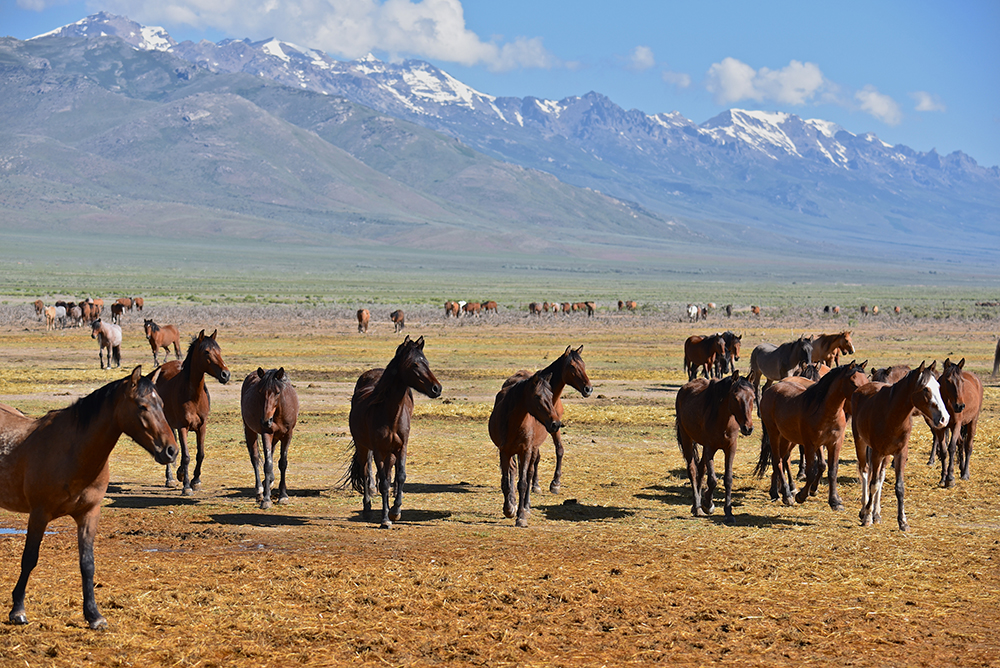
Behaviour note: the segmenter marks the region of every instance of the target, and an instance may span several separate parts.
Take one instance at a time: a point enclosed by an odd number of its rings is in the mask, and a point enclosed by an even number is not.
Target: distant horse
[[[145,335],[151,347],[155,366],[159,366],[158,357],[158,352],[161,347],[166,351],[165,356],[170,353],[168,352],[172,343],[176,360],[180,360],[180,336],[177,327],[173,325],[166,325],[160,326],[150,319],[144,319],[144,329]]]
[[[595,302],[591,301],[585,301],[582,306],[586,309],[588,317],[592,317],[596,310],[596,306]]]
[[[273,455],[276,444],[280,443],[280,457],[278,462],[280,473],[277,504],[287,502],[286,473],[289,447],[297,420],[299,406],[297,394],[283,368],[265,371],[259,367],[257,371],[248,375],[244,380],[241,391],[241,411],[247,447],[255,478],[256,497],[261,509],[270,508],[272,487],[274,482]],[[261,444],[260,449],[263,454],[263,483],[261,477],[257,442],[259,433]]]
[[[949,415],[948,424],[942,428],[936,428],[928,422],[933,434],[933,444],[930,465],[936,452],[941,460],[942,469],[940,487],[950,487],[954,485],[954,474],[956,455],[962,479],[967,481],[970,477],[969,463],[984,393],[983,383],[972,373],[964,370],[965,359],[963,358],[956,364],[951,363],[949,358],[944,361],[942,373],[938,379],[941,395]]]
[[[756,316],[760,316],[761,312],[761,307],[756,305],[751,305],[750,308],[751,314]]]
[[[56,314],[56,306],[49,306],[44,309],[44,313],[46,324],[46,331],[49,331],[55,328]]]
[[[733,306],[732,304],[728,304],[724,307],[725,309],[726,315],[727,317],[731,317],[733,312]]]
[[[689,321],[693,322],[698,320],[700,316],[701,312],[698,306],[689,303],[686,308],[687,315],[689,319]]]
[[[692,335],[685,340],[684,347],[684,369],[687,373],[689,381],[697,377],[700,368],[706,378],[710,378],[712,367],[718,356],[724,357],[726,352],[724,339],[722,334],[717,333],[708,336]]]
[[[91,323],[91,335],[92,339],[97,339],[99,343],[99,358],[102,369],[110,369],[113,361],[116,367],[121,367],[121,354],[122,332],[120,327],[116,324],[110,324],[102,322],[100,318]],[[107,367],[105,367],[104,356],[105,349],[107,352]]]
[[[182,482],[182,495],[190,495],[201,486],[200,474],[205,454],[205,438],[211,406],[210,397],[205,381],[206,373],[225,385],[230,380],[231,374],[221,355],[221,349],[216,340],[217,330],[209,337],[202,331],[190,341],[185,360],[165,362],[160,368],[162,372],[156,384],[164,403],[164,412],[171,428],[176,429],[181,455],[176,478]],[[196,464],[193,477],[189,479],[188,468],[190,460],[187,437],[189,431],[195,431],[197,446]],[[168,488],[177,484],[168,465],[165,471],[165,483]]]
[[[100,316],[101,312],[103,311],[104,303],[103,299],[98,298],[94,298],[92,301],[93,306],[97,308],[96,315]]]
[[[754,474],[761,478],[770,466],[772,470],[770,494],[773,501],[780,495],[785,505],[801,504],[816,491],[823,469],[823,448],[827,449],[829,494],[828,503],[833,510],[843,510],[843,504],[839,496],[837,477],[840,453],[847,425],[844,406],[857,389],[868,383],[864,368],[866,363],[851,363],[832,370],[815,383],[799,379],[777,382],[765,390],[761,398],[759,409],[762,426],[761,452]],[[806,461],[806,481],[793,499],[790,478],[789,459],[795,445],[802,445]]]
[[[84,300],[78,303],[81,310],[81,317],[87,322],[91,322],[99,317],[99,311],[93,303],[92,301]]]
[[[725,457],[724,481],[725,489],[725,523],[733,524],[732,501],[733,468],[739,432],[747,437],[753,432],[754,390],[751,384],[736,371],[730,377],[720,380],[693,379],[680,388],[676,397],[676,431],[678,443],[685,460],[693,492],[692,514],[702,516],[715,510],[712,499],[717,483],[714,467],[714,455],[721,449]],[[707,474],[707,489],[703,497],[701,489]],[[703,449],[699,456],[698,449],[700,443]]]
[[[133,302],[131,298],[127,297],[118,298],[115,303],[121,305],[123,310],[132,311],[133,307]]]
[[[350,483],[353,489],[363,495],[363,511],[365,519],[370,516],[372,495],[376,486],[382,498],[382,528],[387,528],[400,519],[406,471],[406,459],[413,405],[413,388],[431,398],[438,398],[443,389],[432,372],[424,352],[424,339],[411,340],[408,334],[397,348],[393,358],[384,369],[370,369],[359,377],[352,396],[349,417],[349,426],[353,440],[354,452],[345,481]],[[395,472],[395,500],[390,512],[389,497],[393,468]]]
[[[948,424],[949,416],[941,396],[939,383],[934,377],[935,361],[927,368],[924,363],[893,385],[876,382],[868,383],[856,391],[852,399],[853,410],[852,427],[856,450],[862,497],[861,509],[859,516],[863,526],[881,522],[881,496],[887,465],[890,458],[894,461],[898,524],[901,531],[908,531],[908,524],[904,509],[904,474],[908,453],[908,443],[913,424],[912,416],[914,409],[928,417],[936,428],[943,428]]]
[[[36,318],[41,319],[44,313],[45,308],[44,303],[40,298],[34,302],[33,302]]]
[[[880,382],[888,384],[893,384],[908,375],[912,368],[904,364],[887,367],[883,369],[872,369],[870,374],[872,382]]]
[[[995,352],[993,365],[992,376],[995,377],[1000,375],[1000,339],[998,339]]]
[[[851,331],[846,330],[836,334],[822,334],[812,338],[813,345],[811,358],[811,362],[821,362],[831,367],[839,365],[840,354],[851,355],[856,354],[851,337]]]
[[[731,370],[735,370],[735,362],[739,361],[739,354],[741,346],[742,335],[737,335],[731,331],[726,330],[722,335],[725,345],[725,354],[721,356],[717,356],[715,360],[714,377],[720,379],[729,374]]]
[[[760,381],[762,376],[767,378],[764,387],[765,391],[771,383],[785,378],[791,374],[793,369],[801,364],[809,364],[812,359],[812,340],[801,336],[799,339],[776,346],[770,343],[762,343],[755,347],[751,354],[749,378],[753,384],[759,396]]]
[[[548,433],[554,434],[563,426],[556,410],[551,385],[552,375],[545,371],[536,372],[520,371],[507,379],[498,393],[488,423],[490,438],[498,448],[501,477],[501,489],[504,496],[503,513],[508,519],[516,516],[515,527],[526,527],[531,508],[530,495],[540,456],[539,448]],[[514,488],[515,468],[517,477],[517,497],[515,505]]]
[[[367,309],[361,308],[363,309],[358,309],[356,314],[358,323],[358,333],[367,333],[370,320],[370,311]]]
[[[458,303],[454,301],[449,300],[444,303],[445,314],[446,318],[450,316],[459,317],[461,308]]]
[[[479,316],[482,308],[480,302],[467,302],[463,307],[465,314],[471,316]]]
[[[620,300],[618,300],[618,311],[622,311],[624,309],[625,303],[624,301]]]
[[[115,302],[111,306],[112,323],[116,324],[120,324],[125,309],[124,305],[119,302]]]
[[[83,320],[83,316],[82,309],[76,304],[71,304],[68,309],[68,317],[74,327],[78,327],[82,326]]]
[[[398,333],[404,329],[405,325],[405,315],[403,311],[399,309],[390,312],[390,319],[394,324],[394,333]]]
[[[498,303],[492,300],[482,302],[482,309],[487,313],[493,312],[494,314],[498,312]]]
[[[561,422],[564,410],[561,395],[567,385],[573,387],[585,398],[591,396],[593,387],[587,374],[582,356],[583,345],[574,350],[569,345],[563,354],[539,372],[551,376],[550,382],[556,414]],[[561,431],[557,429],[552,435],[556,458],[554,475],[549,487],[551,493],[558,493],[561,488],[561,477],[564,448],[561,437]],[[541,492],[538,480],[538,469],[536,465],[532,480],[532,492]]]
[[[880,311],[879,306],[875,305],[872,308],[871,312],[873,316],[875,316],[879,315]]]
[[[572,303],[566,302],[561,303],[561,310],[563,314],[568,314],[573,311],[573,307]]]
[[[543,305],[536,302],[531,302],[529,305],[529,313],[533,315],[540,315],[543,311]],[[548,305],[547,301],[544,305],[545,307],[544,311],[548,311]]]
[[[132,297],[133,304],[137,311],[142,312],[144,305],[144,299],[141,297]]]
[[[633,300],[630,300],[625,302],[625,308],[630,311],[635,311],[637,308],[637,302]]]
[[[124,432],[151,454],[158,463],[167,464],[175,459],[177,447],[162,410],[162,403],[154,388],[155,372],[149,378],[141,376],[141,367],[137,366],[130,375],[104,386],[66,408],[52,411],[37,420],[18,414],[13,410],[0,410],[0,508],[29,515],[19,578],[13,590],[9,619],[12,624],[26,625],[25,594],[28,578],[38,562],[40,544],[52,519],[68,515],[76,521],[84,616],[91,629],[105,628],[108,624],[97,608],[94,587],[95,566],[93,549],[102,502],[109,483],[109,456]]]
[[[860,312],[862,316],[866,316],[869,314],[869,310],[867,305],[863,304],[860,307]]]

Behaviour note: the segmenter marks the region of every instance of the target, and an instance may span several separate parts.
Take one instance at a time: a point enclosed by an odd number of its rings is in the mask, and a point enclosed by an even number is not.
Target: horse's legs
[[[872,452],[870,448],[866,448],[866,457],[858,457],[857,465],[859,477],[861,496],[861,509],[859,513],[859,518],[863,526],[870,526],[870,514],[866,523],[866,513],[870,496],[869,489],[872,461]],[[861,445],[855,432],[855,440],[857,445]]]
[[[272,435],[268,434],[261,434],[261,448],[263,456],[263,483],[261,488],[260,505],[261,509],[267,509],[271,507],[271,492],[274,480],[273,459],[274,440]]]
[[[207,423],[204,419],[196,432],[196,441],[197,445],[196,462],[193,475],[191,479],[190,489],[195,490],[200,489],[201,485],[201,481],[200,477],[202,464],[205,456],[205,439],[207,428]]]
[[[390,475],[390,471],[393,465],[394,456],[391,454],[383,455],[379,454],[374,457],[376,466],[376,478],[379,490],[382,500],[382,515],[381,528],[391,528],[392,524],[389,515]]]
[[[903,447],[901,451],[897,453],[894,459],[895,479],[895,491],[897,502],[897,517],[899,529],[904,532],[908,531],[908,524],[904,508],[904,475],[905,467],[908,456],[908,447]]]
[[[500,461],[501,483],[501,489],[504,497],[503,512],[504,516],[508,518],[514,518],[516,507],[516,501],[514,495],[514,462],[513,457],[501,450],[499,455]]]
[[[190,485],[189,476],[189,469],[190,457],[187,438],[189,429],[182,427],[177,429],[178,442],[180,446],[181,453],[179,465],[177,469],[177,481],[181,483],[182,487],[182,495],[190,495],[193,493]]]
[[[943,460],[944,446],[942,440],[938,437],[938,432],[932,429],[932,446],[927,465],[930,466],[934,464],[937,456],[941,456]]]
[[[561,474],[564,451],[564,448],[561,436],[561,429],[554,432],[552,435],[553,442],[555,446],[555,453],[556,457],[555,470],[552,481],[550,484],[550,493],[556,494],[560,492],[561,486]],[[537,466],[536,464],[534,477],[537,481]]]
[[[955,428],[955,425],[951,424],[944,430],[944,433],[949,435],[947,450],[947,458],[943,451],[941,455],[942,471],[941,479],[939,485],[945,488],[954,486],[955,482],[954,473],[954,468],[958,445],[961,438],[961,428]]]
[[[799,452],[798,465],[796,475],[796,480],[802,481],[807,478],[805,462],[805,457],[803,445],[799,445]]]
[[[401,511],[403,496],[403,488],[406,478],[406,449],[404,447],[395,460],[395,477],[394,481],[395,495],[394,503],[389,515],[391,521],[398,521],[401,516]]]
[[[24,548],[21,559],[21,572],[12,594],[12,606],[9,616],[9,621],[14,624],[27,624],[27,619],[24,602],[26,587],[30,574],[37,564],[40,546],[49,518],[43,512],[33,511],[29,516]]]
[[[959,449],[961,476],[963,480],[970,480],[970,461],[975,433],[977,428],[978,416],[962,428],[963,434]]]
[[[800,504],[805,502],[810,495],[810,491],[817,483],[819,475],[819,468],[815,449],[811,446],[807,447],[804,443],[802,447],[805,455],[807,476],[803,485],[796,494],[795,498],[796,502]]]
[[[256,499],[259,504],[263,504],[264,496],[264,490],[259,469],[259,456],[257,444],[258,436],[255,431],[244,425],[245,439],[248,451],[250,461],[255,477],[255,487]]]
[[[795,504],[793,496],[794,483],[790,480],[790,465],[788,453],[785,453],[786,447],[791,445],[781,436],[776,434],[771,440],[773,471],[773,476],[777,481],[784,505],[791,506]]]
[[[717,487],[717,477],[714,470],[714,452],[709,452],[706,447],[702,453],[700,468],[702,473],[702,477],[706,482],[706,490],[701,500],[703,510],[706,514],[710,514],[714,512],[715,508],[713,500],[715,491]]]
[[[686,462],[686,466],[692,487],[693,499],[691,510],[692,514],[696,516],[703,516],[704,512],[701,506],[701,486],[700,463],[696,444],[685,434],[680,434],[680,442],[682,453]]]
[[[93,548],[100,512],[100,505],[96,505],[77,520],[79,563],[82,581],[83,605],[85,618],[91,629],[101,629],[107,627],[107,622],[100,613],[96,604],[94,585],[95,565]]]
[[[876,524],[881,523],[881,500],[888,464],[889,456],[881,456],[876,469],[876,474],[873,480],[875,484],[875,489],[871,499],[873,508],[872,517],[872,522]]]
[[[517,516],[515,522],[515,526],[520,527],[526,527],[528,517],[530,514],[530,499],[532,468],[532,462],[537,463],[538,456],[537,452],[533,453],[529,449],[518,456],[518,503]]]
[[[154,346],[152,351],[154,359],[154,368],[159,366],[158,357],[158,347]]]
[[[844,506],[839,494],[838,480],[839,464],[839,457],[842,446],[842,440],[843,436],[841,436],[841,440],[827,448],[827,464],[828,468],[827,473],[829,490],[828,501],[831,508],[836,511],[840,511],[844,510]],[[822,453],[822,448],[818,452],[818,456],[820,467],[820,476],[817,476],[817,482],[822,473],[823,460]]]
[[[372,497],[377,493],[376,478],[376,469],[372,450],[367,450],[365,457],[366,461],[364,470],[365,474],[366,483],[363,490],[363,517],[367,520],[371,518],[372,504]],[[355,448],[361,447],[355,441]]]
[[[724,486],[725,484],[725,501],[724,508],[725,516],[724,521],[727,525],[731,525],[735,523],[735,519],[732,510],[732,498],[733,470],[736,448],[735,438],[724,451],[725,459]]]
[[[287,492],[286,481],[286,472],[288,460],[288,454],[290,442],[293,434],[289,431],[281,440],[280,445],[279,465],[280,475],[280,479],[277,504],[283,504],[289,500],[289,496]]]

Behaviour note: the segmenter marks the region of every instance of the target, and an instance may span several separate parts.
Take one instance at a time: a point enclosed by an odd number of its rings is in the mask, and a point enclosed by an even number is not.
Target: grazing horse
[[[259,367],[257,371],[246,376],[241,389],[241,411],[247,447],[255,478],[256,497],[261,509],[271,508],[271,492],[274,480],[273,455],[276,444],[281,444],[279,461],[280,477],[277,504],[287,502],[286,472],[289,446],[297,420],[299,406],[297,394],[283,368],[265,371]],[[261,441],[260,449],[263,454],[263,483],[259,472],[258,433]]]
[[[41,319],[43,315],[45,309],[44,302],[40,299],[33,301],[36,318]]]
[[[528,307],[529,311],[529,314],[536,315],[540,315],[543,311],[543,305],[536,302],[531,302]],[[548,304],[547,301],[544,305],[544,310],[548,312]]]
[[[812,339],[813,345],[811,362],[821,362],[831,367],[839,365],[840,354],[851,355],[855,354],[855,349],[851,340],[851,331],[845,331],[835,334],[821,334]]]
[[[487,313],[493,312],[495,315],[498,311],[498,303],[492,300],[487,301],[482,302],[482,306],[483,310]]]
[[[591,396],[593,387],[587,374],[582,356],[582,345],[574,351],[569,345],[561,356],[539,373],[551,375],[550,382],[556,414],[561,422],[564,410],[561,395],[567,384],[572,387],[585,398]],[[561,431],[557,430],[551,433],[555,448],[556,462],[554,474],[549,488],[551,493],[558,493],[561,488],[561,477],[564,448],[561,437]],[[532,479],[532,491],[536,493],[542,491],[538,481],[538,470],[536,465]]]
[[[631,311],[635,311],[637,308],[637,302],[633,300],[628,300],[630,301],[626,301],[625,306],[627,310]]]
[[[120,324],[125,308],[123,304],[116,302],[111,305],[112,323],[116,324]]]
[[[127,297],[123,297],[116,300],[115,304],[121,305],[122,309],[125,310],[131,311],[133,307],[133,303],[132,299]]]
[[[735,370],[735,362],[739,360],[739,354],[741,346],[742,335],[737,335],[731,331],[721,333],[725,344],[725,354],[721,356],[716,357],[714,370],[716,378],[722,378],[729,374],[731,370]]]
[[[363,309],[358,309],[356,315],[358,323],[358,333],[367,333],[371,315],[369,310],[362,308]]]
[[[752,433],[755,398],[754,387],[734,369],[733,375],[721,380],[693,379],[679,389],[676,399],[676,431],[678,444],[685,459],[693,493],[692,515],[701,516],[713,512],[714,506],[712,499],[717,483],[714,467],[714,455],[720,449],[725,455],[724,481],[725,489],[725,524],[733,524],[732,501],[733,468],[739,433],[748,436]],[[707,489],[703,497],[701,488],[707,473]],[[702,447],[702,453],[697,452],[699,443]]]
[[[465,315],[473,316],[473,315],[478,317],[482,308],[480,302],[467,302],[463,307],[463,311],[467,314]]]
[[[698,320],[701,314],[701,310],[698,306],[688,303],[686,309],[687,314],[689,321],[693,322]]]
[[[353,489],[363,495],[363,512],[366,519],[371,514],[371,500],[375,484],[382,498],[382,513],[381,528],[387,528],[400,519],[404,485],[406,478],[406,457],[413,406],[413,388],[433,399],[441,395],[442,387],[432,372],[424,352],[424,339],[411,340],[408,334],[397,349],[393,358],[385,368],[368,370],[359,377],[352,396],[349,417],[349,426],[353,440],[354,453],[345,480],[350,482]],[[395,472],[395,500],[390,512],[389,495],[393,468]]]
[[[105,385],[67,408],[52,411],[37,420],[7,409],[0,412],[0,508],[29,515],[20,574],[13,591],[9,621],[14,624],[27,624],[25,593],[29,577],[38,561],[40,545],[48,525],[54,519],[68,515],[76,521],[84,616],[91,629],[105,628],[108,624],[97,608],[94,586],[95,565],[93,548],[102,502],[109,483],[109,456],[124,432],[151,454],[158,463],[167,464],[175,458],[178,448],[162,411],[162,403],[154,388],[157,371],[147,378],[142,376],[138,365],[129,376]]]
[[[91,323],[91,335],[92,339],[97,339],[99,343],[99,357],[101,369],[110,369],[113,361],[116,367],[121,367],[121,354],[122,332],[120,327],[116,324],[110,324],[102,322],[100,318]],[[105,367],[104,356],[105,349],[107,352],[107,367]]]
[[[949,415],[948,424],[942,428],[936,428],[928,422],[933,434],[933,443],[931,459],[928,463],[932,464],[935,451],[941,459],[942,469],[940,487],[950,487],[954,485],[954,474],[956,451],[962,480],[970,479],[969,463],[984,393],[983,383],[972,373],[964,370],[965,358],[956,364],[951,363],[950,358],[944,361],[942,373],[938,379],[941,395]]]
[[[748,378],[754,385],[759,397],[759,389],[761,377],[766,376],[765,390],[774,382],[787,378],[798,365],[811,363],[812,357],[812,340],[801,336],[799,339],[776,346],[770,343],[762,343],[755,347],[751,354],[750,367]]]
[[[722,334],[718,333],[707,336],[693,335],[684,340],[684,369],[688,374],[689,382],[697,377],[699,368],[701,368],[705,378],[710,378],[712,367],[718,357],[724,357],[726,353],[725,340]]]
[[[150,319],[144,319],[144,332],[151,347],[155,366],[159,366],[158,357],[158,352],[161,347],[166,351],[165,356],[169,353],[171,343],[174,349],[175,359],[180,360],[180,336],[177,327],[173,325],[166,325],[160,326]]]
[[[514,518],[516,513],[515,527],[526,527],[531,508],[530,495],[540,456],[539,449],[548,433],[554,434],[561,428],[562,424],[556,410],[551,384],[552,374],[543,370],[535,373],[521,370],[507,379],[497,394],[488,425],[490,438],[498,448],[501,477],[501,489],[504,496],[503,512],[505,517]],[[517,476],[517,498],[515,507],[514,485],[515,467]]]
[[[403,311],[399,309],[390,312],[390,319],[394,324],[394,333],[398,333],[404,329],[405,325],[405,315]]]
[[[913,424],[912,416],[915,409],[930,419],[932,426],[942,428],[948,424],[949,414],[941,396],[939,382],[934,378],[935,361],[928,368],[923,361],[919,367],[894,384],[871,382],[856,391],[852,399],[852,431],[855,442],[862,497],[859,517],[864,527],[881,521],[881,495],[889,458],[893,459],[896,478],[895,485],[898,524],[901,531],[908,531],[908,524],[904,509],[904,474],[908,453],[908,443]]]
[[[221,355],[221,349],[216,340],[217,330],[207,337],[202,329],[192,340],[184,360],[166,362],[161,366],[162,372],[156,384],[164,403],[164,412],[168,422],[177,432],[181,455],[176,478],[182,482],[182,495],[192,495],[194,490],[201,487],[200,473],[205,454],[205,438],[211,406],[210,396],[205,381],[206,374],[215,378],[223,385],[230,380],[231,374]],[[187,437],[189,431],[195,431],[197,447],[196,463],[193,477],[189,479],[188,468],[190,460]],[[169,465],[165,472],[165,486],[174,487],[176,483]]]
[[[777,499],[780,494],[785,505],[801,504],[810,496],[815,494],[824,467],[822,448],[826,447],[828,463],[829,505],[833,510],[843,510],[843,504],[839,496],[837,480],[840,453],[847,425],[844,407],[858,388],[868,383],[864,368],[867,363],[851,363],[832,370],[816,382],[799,379],[776,382],[764,391],[759,406],[762,429],[761,452],[754,474],[762,478],[770,464],[772,471],[770,494],[772,500]],[[789,459],[795,445],[803,446],[806,462],[806,481],[793,500]]]
[[[142,312],[144,305],[144,299],[141,297],[132,297],[133,304],[137,311]]]

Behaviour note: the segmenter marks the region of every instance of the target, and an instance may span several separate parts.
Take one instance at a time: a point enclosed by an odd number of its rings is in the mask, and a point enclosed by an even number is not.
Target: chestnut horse
[[[176,360],[180,360],[180,336],[177,327],[173,325],[158,326],[152,319],[144,319],[144,332],[151,347],[155,366],[159,366],[158,357],[158,352],[161,347],[166,351],[165,356],[170,353],[168,352],[172,343]]]
[[[852,399],[853,412],[852,427],[856,450],[862,497],[861,509],[859,517],[864,527],[881,521],[881,495],[889,459],[893,458],[896,478],[895,485],[898,524],[901,531],[908,531],[908,524],[904,509],[904,474],[908,453],[909,436],[912,430],[914,409],[928,417],[935,428],[943,428],[949,423],[949,414],[941,396],[939,382],[934,378],[935,361],[928,368],[923,361],[919,367],[894,384],[871,382],[856,391]]]
[[[831,367],[839,365],[840,354],[851,355],[855,354],[855,349],[851,340],[851,331],[843,331],[836,334],[821,334],[812,339],[813,346],[811,358],[811,362],[821,362]]]
[[[283,368],[265,371],[261,367],[246,377],[241,388],[241,412],[248,451],[255,478],[256,497],[261,509],[270,508],[272,487],[274,482],[273,455],[276,444],[281,444],[279,461],[280,479],[277,503],[281,504],[288,500],[286,481],[287,456],[297,418],[299,406],[297,394]],[[263,483],[261,479],[257,442],[259,433],[261,444],[260,449],[263,454]]]
[[[110,369],[113,361],[117,367],[121,367],[121,354],[122,332],[120,327],[116,324],[103,323],[100,318],[91,323],[91,337],[98,340],[99,344],[99,357],[101,369]],[[107,352],[107,367],[105,367],[104,356],[105,349]]]
[[[387,528],[400,519],[404,485],[406,478],[406,456],[413,406],[413,388],[433,399],[441,395],[442,387],[432,372],[424,352],[424,339],[411,340],[408,334],[385,369],[372,369],[363,373],[357,381],[351,401],[349,426],[353,440],[354,453],[344,482],[349,482],[354,490],[363,495],[363,511],[366,518],[370,516],[373,490],[372,477],[382,497],[382,528]],[[390,486],[393,469],[395,469],[395,499],[391,512],[389,505]]]
[[[498,448],[501,477],[501,489],[504,496],[503,513],[508,519],[516,516],[515,527],[526,527],[531,508],[530,499],[533,478],[537,475],[537,466],[540,458],[539,447],[544,442],[547,433],[554,434],[561,428],[562,424],[556,410],[551,383],[553,374],[544,370],[534,373],[522,370],[507,379],[497,394],[488,425],[490,438]],[[515,507],[514,487],[515,467],[517,476],[517,498]]]
[[[141,367],[137,366],[130,375],[106,385],[64,409],[52,411],[36,420],[7,409],[0,413],[0,508],[29,515],[20,574],[13,591],[9,621],[14,624],[26,624],[25,593],[29,577],[38,561],[40,545],[48,525],[54,519],[68,515],[76,521],[84,616],[91,629],[105,628],[108,624],[97,608],[94,589],[95,562],[93,549],[102,502],[109,483],[109,456],[124,432],[151,454],[159,464],[168,464],[176,457],[176,442],[163,414],[162,403],[154,387],[157,370],[149,378],[141,376]]]
[[[401,310],[397,309],[390,313],[390,319],[394,324],[394,333],[398,333],[404,329],[405,325],[405,313]]]
[[[791,375],[794,368],[801,364],[809,364],[812,359],[812,338],[799,337],[799,339],[776,346],[770,343],[762,343],[755,347],[751,354],[749,378],[759,396],[760,381],[762,376],[767,378],[764,389],[770,386],[772,382],[781,380]]]
[[[714,455],[721,449],[725,457],[725,524],[733,524],[732,501],[733,468],[739,433],[748,436],[752,433],[755,393],[751,384],[735,370],[732,375],[722,380],[693,379],[679,389],[676,399],[676,431],[678,444],[685,459],[693,493],[692,515],[701,516],[714,512],[712,499],[717,483],[714,467]],[[707,489],[703,497],[701,489],[707,473]],[[700,456],[698,450],[699,444],[703,447]]]
[[[829,493],[828,502],[833,510],[843,510],[844,506],[839,496],[837,480],[840,453],[847,425],[844,407],[856,390],[868,383],[864,368],[867,362],[851,363],[832,370],[815,383],[799,378],[776,382],[763,392],[759,408],[762,427],[762,435],[760,456],[754,472],[759,477],[763,477],[770,463],[772,470],[770,494],[772,500],[777,499],[780,493],[784,504],[789,506],[806,501],[808,497],[815,494],[824,467],[822,449],[827,448]],[[789,464],[790,455],[795,445],[802,445],[806,461],[806,481],[793,500]]]
[[[983,383],[972,373],[964,370],[965,358],[956,364],[951,363],[950,359],[945,360],[942,373],[938,379],[941,395],[949,415],[949,422],[944,428],[936,428],[928,422],[933,434],[932,463],[934,452],[940,457],[942,468],[940,487],[950,487],[954,485],[954,475],[956,452],[962,480],[970,479],[969,463],[984,393]]]
[[[882,369],[872,369],[870,374],[872,382],[880,382],[892,384],[907,376],[912,369],[907,365],[904,364],[887,367]],[[929,463],[933,463],[933,459]]]
[[[230,380],[231,374],[222,357],[220,347],[216,341],[217,330],[207,337],[202,330],[191,342],[184,360],[166,362],[160,367],[162,372],[156,383],[158,391],[163,400],[166,418],[172,429],[176,429],[181,455],[176,477],[182,484],[182,495],[190,495],[201,486],[200,474],[205,454],[205,438],[211,405],[209,393],[205,381],[206,374],[215,378],[223,385]],[[193,477],[189,479],[188,468],[190,460],[187,437],[189,431],[195,431],[197,447],[196,462]],[[169,465],[165,472],[166,487],[173,487],[176,483]]]
[[[552,363],[539,373],[551,375],[551,385],[556,414],[561,422],[564,410],[561,396],[566,385],[573,387],[585,398],[591,396],[593,387],[587,374],[582,356],[582,344],[578,349],[574,350],[568,345],[565,352]],[[561,488],[561,477],[564,448],[561,437],[561,431],[557,430],[551,434],[555,448],[556,462],[554,475],[549,488],[551,493],[558,493]],[[538,470],[536,465],[532,479],[532,491],[536,493],[542,491],[538,481]]]
[[[722,334],[717,333],[708,336],[692,335],[685,340],[684,347],[684,369],[688,375],[689,381],[694,380],[697,376],[700,367],[705,378],[711,378],[713,364],[719,356],[724,357],[726,353],[725,340]]]
[[[358,333],[367,333],[370,320],[370,310],[362,308],[358,310],[356,314],[358,323]]]

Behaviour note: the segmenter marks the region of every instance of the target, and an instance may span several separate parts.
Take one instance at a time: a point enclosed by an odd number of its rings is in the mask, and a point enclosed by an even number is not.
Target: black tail
[[[368,476],[366,470],[368,459],[368,449],[360,446],[353,440],[351,444],[354,449],[353,456],[348,469],[342,481],[342,486],[349,482],[352,489],[359,493],[364,494],[368,483]]]
[[[115,346],[111,349],[116,366],[121,366],[121,355],[120,346]],[[110,367],[110,361],[109,364]]]
[[[761,421],[761,430],[762,434],[761,443],[761,450],[758,462],[754,470],[754,475],[760,479],[766,474],[771,462],[771,446],[765,422]]]

